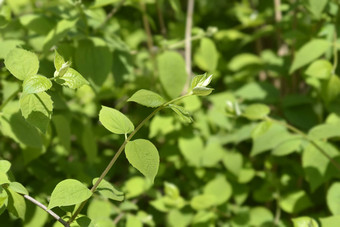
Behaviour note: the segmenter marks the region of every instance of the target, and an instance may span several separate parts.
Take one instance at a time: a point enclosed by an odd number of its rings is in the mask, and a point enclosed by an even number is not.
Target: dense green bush
[[[340,152],[339,147],[340,129],[340,79],[338,75],[339,25],[339,2],[335,0],[267,0],[198,0],[194,1],[168,0],[0,0],[0,226],[67,226],[67,222],[72,222],[71,226],[230,226],[234,227],[251,226],[337,227],[340,222]]]

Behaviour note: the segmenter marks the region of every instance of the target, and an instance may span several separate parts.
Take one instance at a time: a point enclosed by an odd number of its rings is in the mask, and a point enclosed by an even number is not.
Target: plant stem
[[[335,25],[334,29],[333,40],[333,67],[332,71],[333,75],[335,74],[338,62],[337,46],[337,33],[336,29],[337,29]]]
[[[116,161],[123,151],[126,145],[132,138],[142,127],[145,123],[149,120],[158,112],[170,104],[178,101],[184,98],[192,95],[191,91],[190,93],[187,94],[179,97],[170,101],[165,103],[157,108],[142,121],[135,129],[125,140],[116,153],[110,162],[107,166],[91,189],[91,192],[94,193],[100,183],[104,178],[112,167]],[[74,213],[68,222],[68,223],[72,223],[84,207],[87,202],[90,199],[86,199],[88,200],[83,201]]]
[[[162,35],[164,36],[162,37],[166,37],[167,29],[166,29],[163,16],[160,4],[159,1],[161,0],[156,0],[156,4],[158,17],[160,25]]]
[[[146,13],[146,9],[145,5],[143,1],[140,1],[140,5],[142,12],[142,18],[145,31],[147,35],[147,43],[148,49],[150,53],[152,58],[156,57],[155,56],[155,54],[153,50],[153,45],[154,47],[153,40],[150,25],[148,21],[147,15]]]
[[[320,146],[312,139],[305,133],[291,125],[285,122],[282,122],[269,117],[266,118],[272,121],[276,122],[282,125],[288,129],[296,133],[301,135],[304,139],[308,141],[323,155],[331,162],[334,167],[340,171],[340,164],[333,159],[333,158],[329,156],[325,150]]]
[[[188,75],[189,79],[188,77],[187,84],[188,82],[188,81],[191,76],[191,39],[192,21],[194,5],[194,0],[188,0],[187,13],[186,21],[185,36],[185,55],[186,71]]]
[[[96,31],[100,30],[117,12],[123,5],[124,4],[126,0],[121,0],[110,12],[106,17],[103,23],[97,28],[94,30]]]
[[[0,111],[13,99],[16,97],[21,90],[21,88],[18,88],[15,92],[6,99],[0,106]]]
[[[70,225],[55,213],[47,208],[47,207],[38,201],[28,195],[23,195],[24,198],[29,201],[38,206],[48,213],[49,214],[55,219],[59,222],[66,227],[69,227]]]

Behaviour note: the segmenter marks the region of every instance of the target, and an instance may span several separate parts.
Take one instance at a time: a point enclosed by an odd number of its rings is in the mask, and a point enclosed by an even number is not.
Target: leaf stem
[[[184,98],[192,95],[191,91],[190,93],[187,94],[179,97],[163,104],[157,108],[145,118],[125,140],[107,166],[91,189],[91,192],[94,193],[100,183],[104,178],[115,163],[116,161],[123,151],[126,145],[132,138],[142,127],[145,123],[151,119],[156,113],[170,104],[178,101]],[[88,200],[83,201],[74,213],[68,222],[68,223],[72,223],[84,207],[87,202],[90,199],[86,199]]]
[[[269,117],[266,118],[272,121],[273,121],[282,125],[288,129],[296,133],[301,135],[304,139],[308,141],[323,155],[331,162],[334,167],[340,171],[340,164],[333,159],[333,158],[329,156],[325,150],[320,146],[312,139],[305,133],[293,126],[285,122],[279,121]]]
[[[50,210],[44,205],[38,201],[28,195],[23,195],[24,198],[29,201],[36,205],[45,211],[49,214],[55,219],[59,222],[66,227],[67,227],[71,226],[59,216],[51,210]]]
[[[0,111],[13,99],[18,95],[21,90],[21,88],[18,88],[15,92],[6,99],[0,106]]]

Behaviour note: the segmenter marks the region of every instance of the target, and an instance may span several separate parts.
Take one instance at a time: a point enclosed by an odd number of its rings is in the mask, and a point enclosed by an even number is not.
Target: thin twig
[[[191,39],[192,21],[194,5],[194,0],[188,0],[187,13],[186,21],[185,36],[185,55],[186,71],[189,77],[191,76]]]
[[[333,40],[333,67],[332,71],[333,75],[335,74],[338,62],[337,45],[337,33],[336,29],[337,29],[335,25],[334,29]]]
[[[49,214],[55,219],[66,227],[67,227],[71,226],[59,216],[51,210],[50,210],[44,205],[38,201],[28,195],[23,195],[24,198],[29,201],[38,206]]]
[[[192,25],[194,5],[194,0],[188,0],[187,13],[186,21],[185,36],[185,62],[186,66],[187,78],[186,83],[183,90],[183,93],[186,93],[189,87],[190,79],[191,81],[192,69],[191,54],[192,50],[191,43],[192,39],[191,38]]]
[[[155,54],[153,50],[153,45],[154,47],[153,40],[150,25],[147,17],[145,4],[144,3],[143,1],[140,1],[141,11],[142,9],[142,15],[143,25],[147,35],[147,45],[152,58],[156,57],[155,56]]]
[[[304,139],[308,141],[323,155],[331,162],[334,167],[340,171],[340,164],[334,160],[331,156],[329,156],[325,150],[305,133],[291,125],[285,122],[282,122],[269,117],[266,117],[270,120],[278,123],[282,125],[288,129],[296,133],[301,135]]]
[[[156,4],[158,17],[161,30],[161,32],[164,38],[165,37],[166,37],[167,30],[165,26],[164,20],[161,7],[159,1],[161,0],[156,0]]]
[[[116,161],[123,151],[126,145],[132,138],[142,127],[145,123],[151,119],[156,113],[170,104],[178,101],[182,99],[191,95],[193,94],[191,93],[184,95],[165,103],[157,108],[142,121],[135,129],[125,140],[116,153],[110,162],[107,166],[91,189],[91,192],[94,193],[100,183],[105,177]],[[74,213],[68,222],[68,223],[72,223],[84,207],[89,199],[83,201]]]
[[[126,0],[122,0],[114,7],[113,8],[110,12],[106,17],[104,21],[96,30],[96,31],[100,29],[112,18],[123,5],[124,4]]]

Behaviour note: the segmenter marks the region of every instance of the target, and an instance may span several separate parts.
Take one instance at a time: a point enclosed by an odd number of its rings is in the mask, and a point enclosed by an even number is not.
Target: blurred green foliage
[[[196,74],[214,75],[210,87],[215,88],[208,97],[191,96],[179,102],[185,109],[175,106],[171,107],[180,117],[167,110],[161,112],[136,134],[135,138],[150,138],[159,151],[160,165],[153,185],[121,156],[101,186],[116,192],[116,197],[109,200],[103,191],[93,196],[82,212],[85,216],[78,219],[74,226],[211,226],[254,227],[285,226],[303,227],[308,226],[337,227],[340,219],[340,204],[339,167],[340,84],[338,64],[339,34],[339,2],[335,0],[267,0],[195,0],[192,34],[192,71]],[[153,91],[169,100],[193,88],[186,88],[189,78],[185,69],[184,48],[187,0],[0,0],[0,159],[0,180],[7,188],[0,188],[0,226],[24,226],[29,227],[62,226],[45,212],[22,198],[19,194],[26,194],[25,187],[31,196],[47,206],[54,187],[63,179],[76,179],[90,187],[93,179],[99,176],[124,140],[123,136],[111,134],[99,121],[99,112],[102,105],[114,108],[125,114],[136,125],[151,113],[150,109],[127,101],[137,90],[144,89]],[[55,48],[68,63],[63,67],[73,67],[71,76],[84,76],[79,85],[62,80],[52,86],[44,79],[55,77],[55,69],[61,74],[62,62],[54,65]],[[22,102],[21,85],[27,68],[28,64],[32,73],[44,76],[34,79],[46,81],[39,96],[29,95]],[[26,112],[19,109],[24,103],[48,103],[38,108],[44,114],[28,118],[35,111]],[[59,216],[70,216],[74,206],[52,208]],[[12,57],[16,46],[31,52]],[[36,53],[28,62],[21,55]],[[21,70],[12,72],[11,66]],[[151,108],[154,103],[146,102]],[[207,92],[199,89],[194,92]]]

